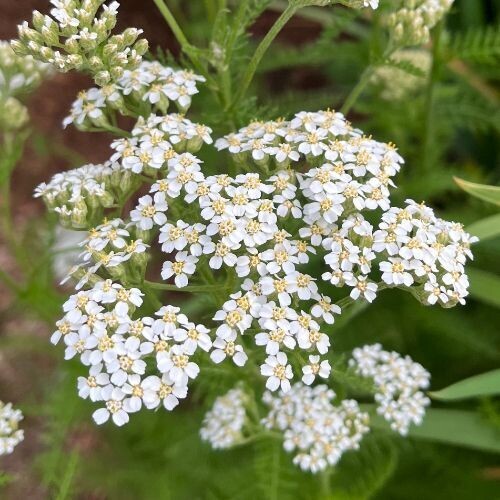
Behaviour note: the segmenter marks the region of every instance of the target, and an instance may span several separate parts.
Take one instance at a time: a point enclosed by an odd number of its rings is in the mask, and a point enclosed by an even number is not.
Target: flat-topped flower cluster
[[[349,363],[359,375],[373,379],[376,391],[375,400],[378,405],[377,412],[390,422],[392,429],[402,435],[406,435],[412,423],[416,425],[421,424],[425,413],[425,409],[431,402],[422,391],[429,387],[430,375],[419,363],[414,362],[408,356],[404,357],[395,352],[384,351],[379,343],[355,349]]]
[[[240,367],[257,364],[269,390],[289,390],[296,374],[309,386],[318,377],[328,380],[332,368],[327,358],[331,345],[328,329],[351,301],[362,300],[373,301],[381,287],[405,288],[424,303],[451,306],[465,299],[468,283],[464,268],[473,240],[460,226],[437,218],[429,207],[409,200],[402,209],[390,206],[390,190],[403,161],[393,145],[381,143],[354,129],[339,112],[300,112],[290,121],[257,122],[214,142],[219,151],[227,150],[234,165],[244,171],[233,176],[226,174],[207,175],[202,161],[196,154],[202,146],[212,144],[211,130],[178,114],[140,116],[129,137],[113,141],[111,159],[103,166],[89,166],[59,174],[36,190],[66,223],[79,228],[94,222],[107,206],[120,205],[146,180],[151,188],[124,217],[111,218],[91,229],[82,244],[81,262],[73,272],[79,292],[64,305],[66,314],[52,340],[63,339],[68,358],[78,355],[89,371],[89,378],[79,380],[80,394],[106,405],[93,415],[99,423],[112,416],[116,424],[126,423],[129,414],[143,407],[172,409],[187,394],[188,383],[198,375],[204,364],[204,351],[217,364],[229,359]],[[152,283],[153,287],[193,292],[213,290],[217,301],[211,324],[196,324],[170,304],[159,308],[153,316],[141,316],[142,296],[150,291],[144,279],[153,248],[159,248],[163,257],[161,280]],[[325,271],[312,276],[305,265],[316,262]],[[333,287],[348,290],[342,300],[332,300]],[[165,69],[164,74],[176,75],[175,70]],[[376,225],[371,214],[380,214]]]

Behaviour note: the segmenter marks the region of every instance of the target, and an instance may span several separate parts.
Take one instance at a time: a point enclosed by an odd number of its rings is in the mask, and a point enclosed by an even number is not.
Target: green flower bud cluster
[[[401,3],[401,8],[387,15],[385,19],[385,22],[389,29],[392,40],[399,47],[426,44],[430,39],[430,31],[443,17],[450,8],[454,0],[406,0]]]
[[[49,183],[44,183],[38,186],[35,192],[35,197],[42,197],[50,210],[59,214],[61,224],[65,227],[75,229],[87,228],[94,225],[102,219],[104,209],[119,204],[120,200],[130,192],[137,188],[138,178],[129,171],[124,171],[118,163],[107,162],[101,165],[86,165],[79,168],[56,174]]]
[[[380,97],[388,101],[400,101],[417,92],[425,83],[425,76],[429,73],[432,61],[429,51],[422,49],[406,49],[395,52],[390,58],[396,62],[409,63],[414,67],[422,71],[422,76],[415,75],[395,66],[381,66],[377,68],[371,78],[371,83],[380,90]]]
[[[19,56],[14,53],[8,41],[0,41],[0,130],[7,131],[13,131],[18,130],[24,126],[28,121],[28,112],[26,107],[19,101],[17,97],[28,93],[37,87],[45,74],[49,71],[50,66],[36,61],[30,56]]]
[[[31,55],[38,60],[53,64],[61,73],[73,70],[83,71],[91,73],[96,83],[101,86],[120,78],[125,70],[137,68],[148,48],[146,39],[138,39],[143,30],[129,28],[117,35],[110,34],[116,25],[118,2],[114,1],[107,5],[103,5],[105,0],[51,0],[53,7],[50,12],[51,17],[34,10],[31,28],[26,22],[18,26],[19,39],[11,42],[13,48],[19,55]]]

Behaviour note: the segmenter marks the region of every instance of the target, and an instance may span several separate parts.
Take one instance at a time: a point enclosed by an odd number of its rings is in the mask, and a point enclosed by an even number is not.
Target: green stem
[[[431,164],[430,152],[431,148],[432,138],[434,131],[434,116],[435,94],[436,82],[440,67],[440,43],[443,30],[443,22],[441,21],[436,26],[434,32],[432,52],[432,64],[426,92],[424,114],[424,135],[422,145],[422,152],[421,163],[423,171],[427,172],[430,168]]]
[[[290,2],[263,39],[258,46],[252,58],[249,63],[241,81],[239,90],[231,104],[231,108],[234,108],[244,96],[250,85],[261,60],[265,53],[268,49],[272,42],[291,18],[301,6],[296,4],[295,2]]]
[[[328,468],[326,469],[320,473],[320,481],[321,497],[319,498],[326,500],[331,498],[331,490],[330,481],[332,469]]]
[[[374,72],[379,65],[380,64],[370,64],[363,72],[358,82],[348,95],[343,105],[340,110],[341,114],[347,115],[362,93],[365,89],[369,82]],[[394,49],[388,47],[382,56],[382,60],[388,59],[392,53]]]
[[[369,82],[372,75],[375,69],[375,65],[369,65],[364,71],[355,87],[351,91],[347,97],[343,105],[340,110],[341,113],[345,115],[349,112],[362,93]]]
[[[165,0],[152,0],[155,4],[167,23],[181,47],[182,51],[186,54],[197,71],[207,78],[207,82],[212,82],[212,81],[203,65],[195,54],[193,54],[192,46],[189,42],[181,28],[177,22],[171,11],[164,1]]]
[[[153,0],[157,7],[160,12],[169,26],[180,45],[183,50],[187,49],[191,46],[178,23],[170,10],[163,0]],[[186,53],[189,57],[189,49]]]

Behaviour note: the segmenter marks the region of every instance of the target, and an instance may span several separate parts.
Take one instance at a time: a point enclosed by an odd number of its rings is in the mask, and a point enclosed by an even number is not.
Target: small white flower
[[[185,327],[176,329],[173,336],[175,341],[182,343],[186,346],[187,351],[194,352],[199,347],[204,351],[208,352],[212,346],[212,342],[208,334],[210,330],[201,324],[197,325],[193,323],[188,323]]]
[[[244,366],[248,358],[247,354],[244,351],[242,346],[234,342],[236,335],[234,334],[226,339],[218,337],[213,343],[213,350],[210,355],[210,357],[214,363],[218,364],[222,362],[226,357],[230,357],[237,366]]]
[[[264,364],[261,365],[260,371],[263,376],[267,377],[266,386],[269,390],[274,391],[278,390],[280,387],[283,392],[289,391],[291,387],[290,381],[293,377],[292,367],[288,363],[286,354],[282,352],[278,352],[275,356],[268,356]]]
[[[126,395],[120,388],[113,387],[111,384],[103,388],[101,392],[102,400],[105,401],[105,407],[97,410],[93,413],[93,418],[96,423],[100,425],[108,421],[110,417],[117,426],[122,426],[129,422],[129,416],[127,412],[124,408],[123,400]]]
[[[177,383],[167,374],[163,374],[161,378],[157,376],[150,376],[143,380],[144,395],[143,399],[145,404],[149,409],[153,409],[162,406],[169,411],[173,410],[179,403],[179,399],[184,399],[187,395],[188,390],[187,385]]]
[[[316,355],[309,355],[309,364],[302,368],[303,375],[302,380],[306,385],[311,385],[314,381],[316,376],[326,379],[328,379],[330,375],[331,371],[331,367],[328,361],[324,360],[320,362],[320,356]]]
[[[158,358],[158,368],[161,372],[169,375],[176,385],[187,385],[188,380],[196,378],[198,375],[200,370],[197,364],[191,361],[190,358],[192,351],[188,351],[184,345],[175,345],[167,352],[159,353]]]
[[[196,270],[196,265],[198,261],[197,257],[187,254],[187,252],[178,252],[175,257],[175,262],[168,261],[164,262],[161,273],[161,275],[164,280],[168,280],[171,276],[175,276],[174,280],[177,287],[182,288],[188,285],[189,278]]]
[[[149,230],[153,228],[153,225],[158,225],[160,226],[166,223],[167,218],[164,212],[166,211],[168,207],[166,202],[161,200],[161,197],[154,200],[149,194],[140,198],[136,209],[130,212],[131,221],[136,223],[142,230]]]

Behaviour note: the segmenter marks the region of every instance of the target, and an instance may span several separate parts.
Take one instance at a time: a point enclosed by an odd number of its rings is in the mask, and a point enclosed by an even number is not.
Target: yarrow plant
[[[36,34],[23,26],[16,48],[66,69],[90,70],[98,86],[79,94],[65,123],[86,130],[106,130],[116,133],[110,158],[100,165],[88,165],[58,174],[35,190],[66,227],[86,231],[79,262],[69,275],[76,281],[76,292],[66,301],[51,342],[64,344],[65,359],[78,358],[87,373],[78,379],[78,395],[99,405],[93,416],[98,425],[110,420],[120,427],[128,422],[131,414],[147,409],[173,410],[187,398],[196,379],[217,365],[241,376],[242,384],[217,399],[204,421],[200,435],[215,448],[226,448],[252,438],[253,433],[273,429],[283,434],[285,450],[295,453],[294,462],[303,469],[315,472],[336,464],[345,451],[355,449],[370,428],[369,416],[355,400],[337,396],[327,383],[335,378],[331,328],[354,302],[373,302],[384,288],[399,288],[409,292],[423,304],[450,307],[464,302],[469,286],[464,264],[472,257],[470,246],[475,240],[458,224],[442,220],[425,204],[407,200],[402,208],[391,205],[391,191],[404,161],[394,144],[377,141],[352,125],[342,113],[331,110],[298,113],[289,119],[257,121],[213,141],[211,127],[193,122],[185,116],[205,77],[141,59],[135,35],[123,46],[110,35],[116,9],[115,1],[92,21],[101,3],[54,2],[53,20],[35,15]],[[349,368],[357,378],[367,379],[380,414],[402,435],[422,421],[428,400],[422,391],[429,385],[429,375],[419,364],[373,345],[355,350]],[[42,32],[56,29],[70,55],[48,54],[49,38]],[[203,314],[183,309],[188,302],[177,303],[180,292],[200,297]],[[124,57],[118,72],[108,58],[92,62],[111,45]],[[118,114],[135,118],[130,132],[117,127]],[[217,164],[202,161],[204,149],[212,148]],[[378,6],[373,2],[356,2],[357,7]]]
[[[22,412],[20,410],[14,409],[11,403],[4,403],[0,401],[0,456],[12,453],[14,449],[24,438],[24,431],[19,428],[19,423],[23,418]]]

